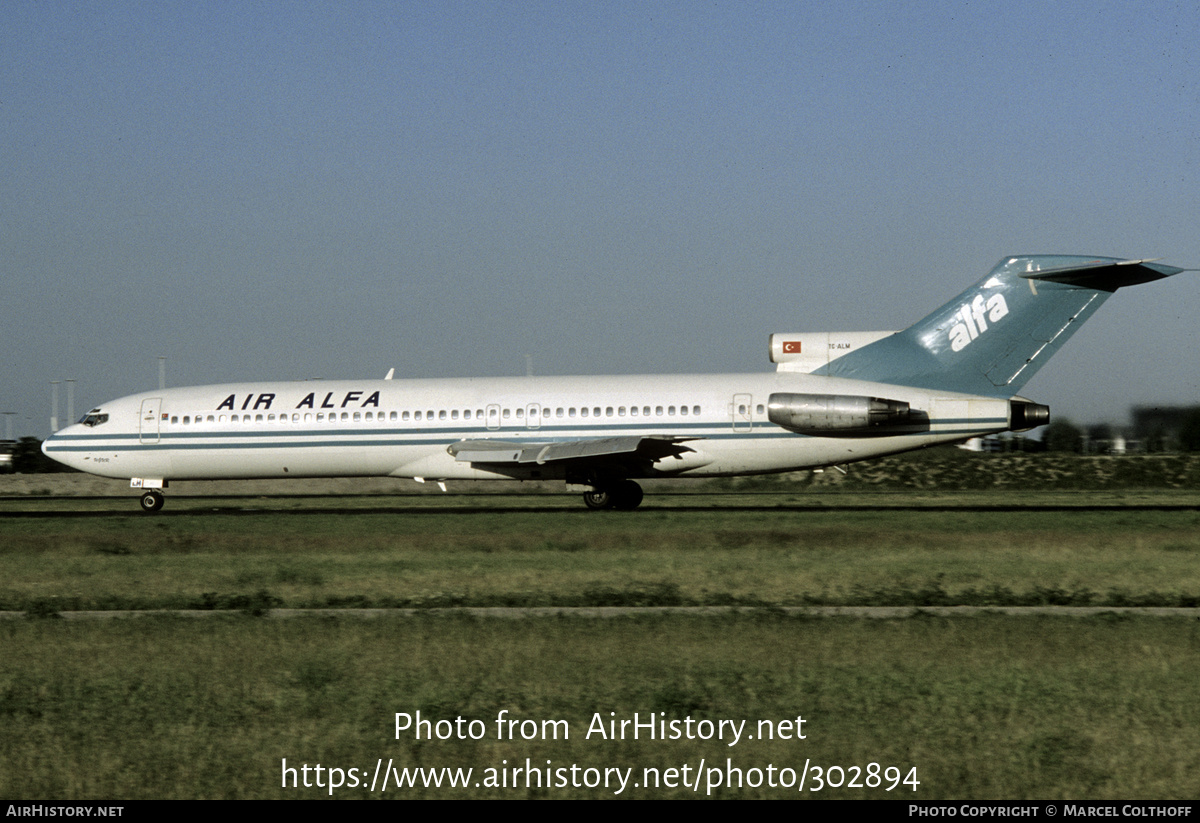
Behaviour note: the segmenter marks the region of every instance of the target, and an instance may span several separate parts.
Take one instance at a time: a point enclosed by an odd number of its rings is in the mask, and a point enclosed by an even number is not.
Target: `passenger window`
[[[451,419],[454,420],[458,420],[459,418],[459,414],[460,414],[458,410],[453,410],[451,413]]]
[[[589,411],[587,407],[583,407],[580,411],[581,417],[586,418],[589,416]]]
[[[355,421],[359,421],[361,420],[361,416],[360,412],[354,412],[353,415],[353,420]]]
[[[574,407],[570,407],[568,413],[570,418],[575,418],[577,413],[577,409]]]
[[[633,416],[638,416],[638,407],[634,406],[633,405],[630,409],[630,415]]]
[[[505,419],[509,419],[510,417],[510,410],[508,409],[504,409],[503,412],[503,418]]]
[[[686,416],[688,413],[688,408],[685,406],[681,406],[680,409],[680,414]]]
[[[170,423],[174,424],[178,423],[178,417],[173,415],[170,419]]]
[[[605,414],[608,418],[614,415],[614,411],[613,407],[606,407]]]
[[[626,414],[626,407],[619,407],[618,410],[618,416],[624,417]]]
[[[664,412],[664,410],[662,406],[656,406],[655,409],[655,414],[658,416],[662,416]]]
[[[561,407],[556,409],[556,417],[561,418],[563,418],[565,413],[563,407],[562,409]]]
[[[695,405],[694,407],[693,405],[693,415],[697,415],[696,416],[700,415],[700,407],[699,405]]]
[[[674,406],[669,406],[668,409],[668,415],[673,417],[676,413],[676,407]]]
[[[439,419],[439,420],[443,420],[443,421],[447,419],[447,414],[446,410],[440,410],[438,415]]]

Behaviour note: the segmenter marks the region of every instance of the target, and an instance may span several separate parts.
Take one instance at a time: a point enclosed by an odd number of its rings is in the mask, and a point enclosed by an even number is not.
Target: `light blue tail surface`
[[[1172,276],[1184,269],[1144,261],[1077,256],[1037,255],[1005,258],[978,283],[909,328],[850,353],[814,373],[937,390],[1002,397],[1012,397],[1117,288]]]

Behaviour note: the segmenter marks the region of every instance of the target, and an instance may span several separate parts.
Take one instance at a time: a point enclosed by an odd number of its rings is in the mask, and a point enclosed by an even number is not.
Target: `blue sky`
[[[159,356],[167,356],[168,385],[316,377],[522,375],[528,353],[538,374],[767,371],[766,340],[770,332],[902,328],[950,298],[1009,253],[1067,253],[1162,258],[1176,266],[1200,266],[1200,3],[544,3],[26,2],[0,3],[1,274],[8,310],[0,330],[0,411],[15,411],[14,435],[46,436],[51,379],[76,379],[76,416],[103,400],[157,386]],[[1077,422],[1123,421],[1131,404],[1200,404],[1200,358],[1195,357],[1200,272],[1119,292],[1023,392]]]

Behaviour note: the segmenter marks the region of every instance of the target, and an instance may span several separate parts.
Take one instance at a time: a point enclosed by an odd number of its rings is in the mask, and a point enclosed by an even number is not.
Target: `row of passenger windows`
[[[493,424],[503,420],[517,420],[527,424],[538,424],[555,419],[583,418],[699,416],[702,412],[699,405],[646,406],[549,407],[509,408],[489,407],[486,413],[484,409],[377,411],[332,412],[327,415],[323,412],[262,413],[225,415],[201,414],[169,417],[171,424],[236,423],[307,423],[366,422],[469,421],[473,420]]]

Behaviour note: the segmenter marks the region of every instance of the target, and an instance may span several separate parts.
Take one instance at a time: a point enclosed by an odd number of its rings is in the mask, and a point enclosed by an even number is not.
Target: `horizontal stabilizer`
[[[459,462],[498,464],[542,464],[550,462],[591,459],[618,456],[636,457],[648,460],[657,460],[693,451],[680,443],[697,438],[653,436],[626,436],[606,438],[588,438],[550,442],[539,442],[488,440],[463,440],[451,444],[447,450]]]
[[[1186,269],[1157,263],[1150,259],[1128,260],[1095,259],[1084,263],[1046,268],[1031,271],[1019,272],[1021,278],[1048,281],[1111,292],[1122,287],[1150,282],[1180,273]]]

